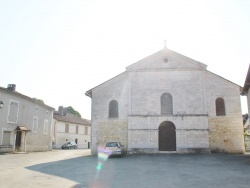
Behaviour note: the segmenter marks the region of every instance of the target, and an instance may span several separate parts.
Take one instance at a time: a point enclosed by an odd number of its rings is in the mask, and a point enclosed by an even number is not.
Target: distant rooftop
[[[57,121],[61,121],[69,123],[73,123],[77,124],[90,126],[91,125],[91,121],[86,119],[80,118],[82,117],[72,116],[67,115],[65,116],[61,115],[57,113],[54,113],[53,118],[57,120]]]

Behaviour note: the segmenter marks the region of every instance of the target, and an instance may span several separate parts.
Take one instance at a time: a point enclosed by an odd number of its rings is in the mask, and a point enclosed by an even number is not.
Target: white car
[[[125,155],[125,150],[123,145],[119,142],[115,141],[111,141],[113,142],[109,142],[105,143],[104,149],[104,153],[105,153],[109,156],[118,156],[123,157],[124,153]]]

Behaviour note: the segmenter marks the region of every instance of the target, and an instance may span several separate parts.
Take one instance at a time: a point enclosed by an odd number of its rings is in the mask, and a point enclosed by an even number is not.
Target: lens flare
[[[111,153],[111,151],[107,150],[106,149],[102,147],[98,147],[98,163],[96,167],[98,173],[102,168],[104,163],[106,160],[107,160]]]

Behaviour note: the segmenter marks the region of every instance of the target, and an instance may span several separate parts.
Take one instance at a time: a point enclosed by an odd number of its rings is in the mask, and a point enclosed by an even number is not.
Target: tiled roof
[[[30,101],[42,106],[52,110],[54,110],[54,108],[45,104],[40,103],[34,99],[25,95],[22,94],[16,91],[11,91],[6,88],[2,87],[0,87],[0,91],[13,95],[18,97],[23,98]]]
[[[245,81],[244,86],[241,93],[242,95],[247,94],[250,86],[250,64],[248,70]]]
[[[56,114],[54,114],[53,117],[55,119],[58,121],[62,121],[68,123],[73,123],[82,125],[86,125],[90,126],[91,125],[91,121],[86,119],[80,118],[82,117],[70,116],[64,116]]]

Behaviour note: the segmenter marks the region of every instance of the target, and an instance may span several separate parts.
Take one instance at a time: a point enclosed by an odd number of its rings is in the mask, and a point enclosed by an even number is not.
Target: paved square
[[[95,188],[100,187],[110,187],[114,188],[119,187],[151,187],[186,187],[202,187],[206,188],[217,187],[234,187],[250,188],[250,155],[227,155],[221,154],[203,155],[187,154],[189,155],[175,154],[161,154],[139,155],[128,155],[123,158],[110,158],[105,161],[97,158],[97,156],[90,156],[89,150],[56,150],[51,152],[47,152],[23,154],[0,155],[1,166],[0,177],[1,187],[54,187],[91,187]]]

